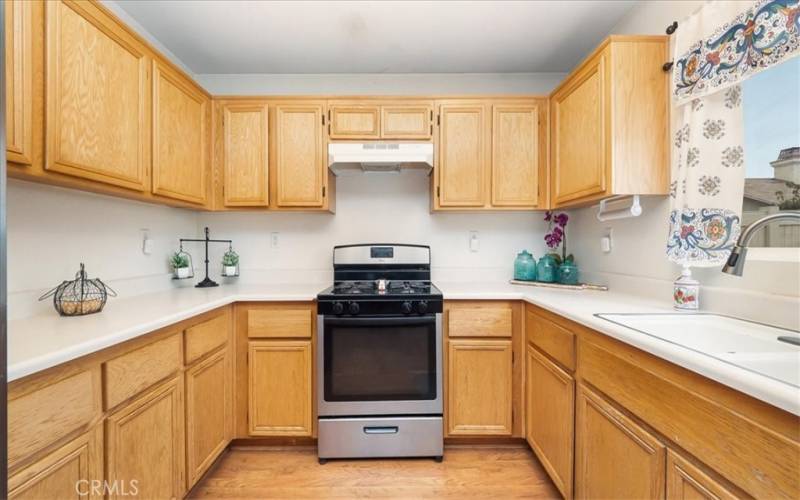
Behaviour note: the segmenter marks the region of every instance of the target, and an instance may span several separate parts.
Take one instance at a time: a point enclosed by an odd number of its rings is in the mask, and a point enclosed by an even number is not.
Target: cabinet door
[[[607,119],[605,54],[601,54],[551,97],[552,115],[552,149],[553,195],[556,204],[587,197],[597,196],[607,191],[607,177],[610,172],[609,153],[607,149],[608,138]]]
[[[23,469],[9,478],[9,493],[8,498],[37,500],[73,498],[103,498],[102,492],[92,488],[93,481],[103,481],[103,425],[97,425],[92,429]]]
[[[575,483],[575,496],[579,498],[631,498],[644,499],[665,498],[665,447],[652,435],[585,386],[579,384],[577,392],[576,414]]]
[[[573,468],[575,382],[571,376],[540,353],[533,346],[527,345],[526,368],[527,440],[560,491],[565,498],[572,498]]]
[[[311,341],[254,341],[249,344],[248,366],[249,370],[249,433],[255,436],[310,436],[312,431],[312,388]]]
[[[178,377],[165,382],[157,388],[139,397],[112,414],[107,419],[106,468],[110,483],[137,479],[138,494],[140,498],[181,498],[185,490],[184,477],[184,421],[182,379]],[[120,499],[123,493],[118,491]]]
[[[432,110],[430,106],[406,106],[399,105],[395,106],[381,106],[381,138],[388,139],[415,139],[426,140],[431,138],[432,132]]]
[[[739,497],[723,485],[708,475],[704,471],[681,456],[673,450],[668,450],[667,454],[666,489],[666,497],[671,500],[683,500],[696,499],[717,500],[721,499],[728,500],[733,500]]]
[[[512,342],[508,340],[459,340],[449,340],[448,354],[447,417],[449,435],[510,435],[512,431]]]
[[[492,205],[503,207],[535,207],[538,202],[539,145],[538,140],[538,108],[534,105],[495,105],[493,109],[492,148]]]
[[[187,487],[195,484],[220,453],[226,448],[231,435],[231,382],[232,375],[227,360],[227,349],[222,349],[188,369],[185,374],[186,398]]]
[[[33,144],[33,22],[32,18],[33,2],[20,0],[7,0],[5,4],[5,43],[6,129],[7,161],[30,166],[33,160],[32,152]]]
[[[206,136],[208,99],[199,89],[176,72],[154,60],[153,67],[153,161],[153,193],[175,199],[197,203],[204,203],[206,199],[206,185],[208,152]]]
[[[276,170],[277,198],[276,202],[279,207],[319,207],[323,205],[325,173],[327,167],[324,162],[322,123],[323,117],[323,106],[311,104],[276,105]]]
[[[329,112],[330,122],[330,139],[378,139],[380,136],[380,115],[378,106],[342,105],[332,105]]]
[[[52,171],[141,191],[147,190],[149,151],[149,59],[142,44],[96,6],[88,2],[70,2],[59,0],[46,3],[47,66],[46,77],[46,168]]]
[[[439,174],[438,199],[439,205],[445,207],[461,207],[482,206],[486,204],[486,190],[487,154],[489,139],[486,118],[487,113],[485,105],[475,104],[471,105],[443,104],[440,108],[439,156],[438,163]]]
[[[229,206],[268,206],[268,108],[266,104],[254,103],[252,104],[225,104],[224,109],[224,143],[223,147],[224,153],[224,205]]]

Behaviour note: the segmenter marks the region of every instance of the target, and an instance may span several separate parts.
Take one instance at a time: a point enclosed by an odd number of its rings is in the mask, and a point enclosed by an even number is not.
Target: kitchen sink
[[[800,388],[800,332],[712,313],[600,313],[595,315],[600,318],[636,331],[680,346]]]

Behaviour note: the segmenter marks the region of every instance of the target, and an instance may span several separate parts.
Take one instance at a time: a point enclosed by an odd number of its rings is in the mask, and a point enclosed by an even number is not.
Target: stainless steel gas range
[[[335,247],[333,253],[334,285],[318,295],[317,375],[318,379],[318,455],[321,464],[330,458],[385,457],[433,457],[440,461],[443,453],[442,342],[442,293],[430,282],[430,250],[428,246],[394,244],[361,244]]]

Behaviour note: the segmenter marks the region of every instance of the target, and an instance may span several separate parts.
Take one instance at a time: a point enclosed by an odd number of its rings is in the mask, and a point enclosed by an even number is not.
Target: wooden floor
[[[189,498],[239,498],[257,499],[381,498],[403,499],[440,498],[559,498],[558,492],[530,450],[522,446],[502,446],[482,447],[446,446],[443,464],[429,459],[353,460],[332,460],[323,466],[318,464],[315,448],[264,449],[235,448],[226,453],[192,491]]]

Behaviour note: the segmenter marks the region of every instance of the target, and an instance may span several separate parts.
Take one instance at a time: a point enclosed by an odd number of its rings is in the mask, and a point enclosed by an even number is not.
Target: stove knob
[[[428,305],[427,301],[422,300],[424,301],[419,301],[417,304],[417,312],[421,314],[425,314],[428,310]]]
[[[355,315],[359,313],[360,309],[360,307],[358,303],[354,302],[350,302],[348,306],[348,310],[351,315]]]
[[[333,313],[337,315],[341,315],[344,311],[344,306],[340,301],[339,303],[338,301],[333,303],[332,308]]]
[[[412,304],[410,301],[404,301],[401,305],[401,310],[404,314],[408,314],[412,313],[413,309]]]

